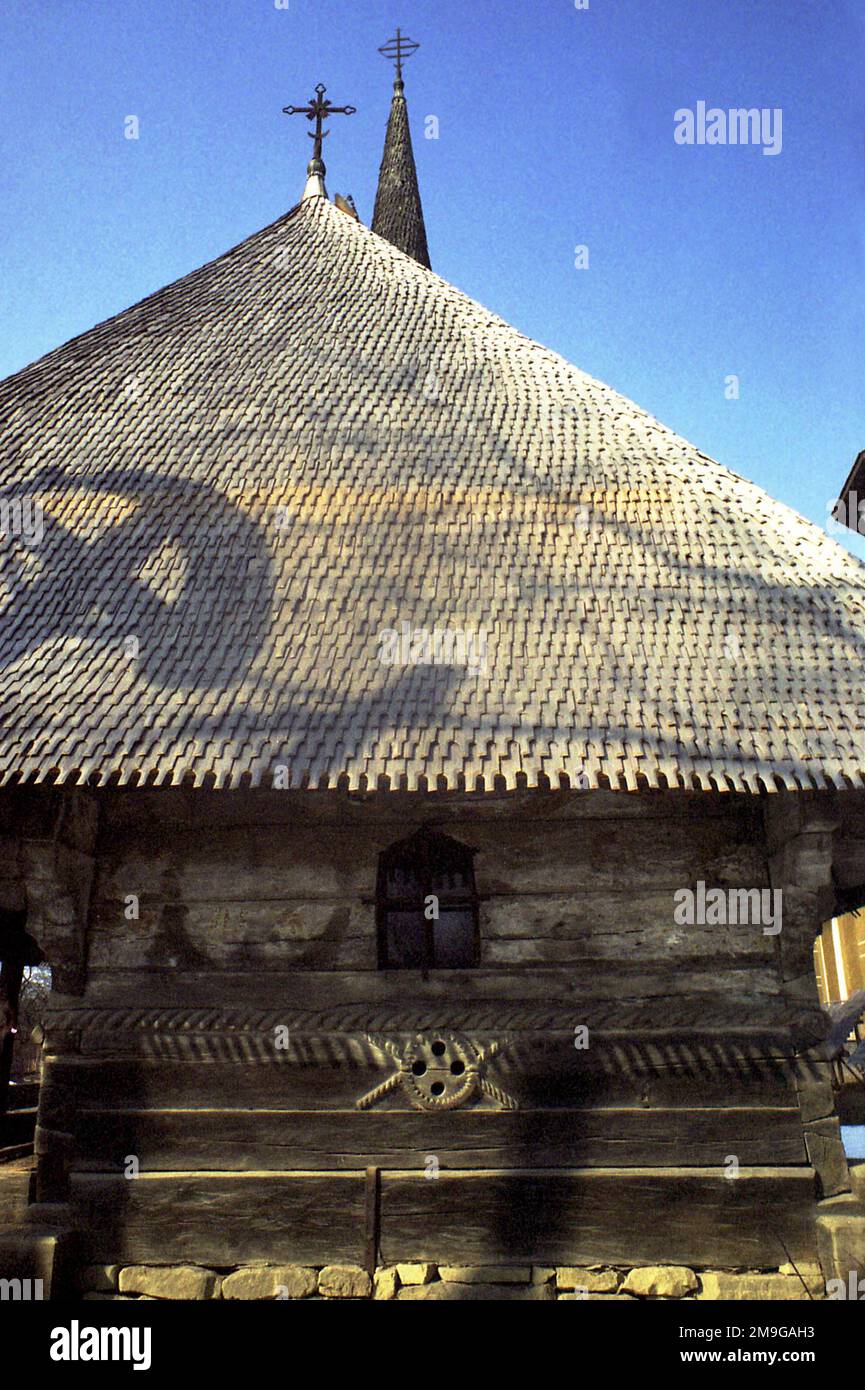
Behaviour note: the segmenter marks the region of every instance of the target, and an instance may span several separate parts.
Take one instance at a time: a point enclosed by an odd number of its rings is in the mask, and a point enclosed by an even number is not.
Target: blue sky
[[[865,439],[863,209],[865,202],[865,3],[861,0],[591,0],[585,10],[566,0],[287,0],[172,0],[5,0],[0,17],[2,64],[0,291],[0,377],[213,257],[282,214],[299,198],[309,151],[305,121],[280,114],[284,104],[306,102],[319,80],[337,104],[353,103],[357,116],[333,119],[326,147],[329,191],[352,192],[363,220],[370,221],[390,93],[390,70],[376,50],[400,25],[423,44],[405,74],[434,270],[529,334],[629,396],[712,455],[819,523]],[[782,109],[782,149],[775,157],[752,145],[677,145],[674,111],[712,106]],[[123,137],[128,115],[139,117],[139,140]],[[589,248],[589,268],[574,267],[577,244]],[[438,139],[423,138],[429,115],[438,117]],[[739,399],[727,399],[726,378],[739,377]]]

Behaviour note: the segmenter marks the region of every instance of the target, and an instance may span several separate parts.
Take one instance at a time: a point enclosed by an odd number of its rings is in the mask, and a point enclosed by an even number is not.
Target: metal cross
[[[315,132],[307,132],[310,138],[314,139],[313,162],[321,163],[322,154],[322,141],[331,132],[322,130],[323,121],[333,114],[354,115],[357,109],[352,106],[336,107],[324,96],[326,89],[323,84],[318,84],[315,90],[316,96],[305,108],[292,105],[282,108],[285,115],[301,114],[306,116],[308,120],[317,122]]]
[[[402,82],[402,65],[403,59],[408,59],[421,46],[402,34],[401,29],[397,28],[395,39],[389,40],[385,46],[377,50],[390,60],[395,61],[397,80]]]

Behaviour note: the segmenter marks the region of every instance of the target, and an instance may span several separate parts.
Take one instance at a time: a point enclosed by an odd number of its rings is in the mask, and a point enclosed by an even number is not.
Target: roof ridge
[[[112,326],[125,317],[134,313],[158,298],[199,278],[253,243],[299,216],[308,214],[318,201],[326,201],[317,199],[298,202],[290,209],[272,222],[245,237],[222,252],[190,270],[150,291],[144,296],[69,338],[0,380],[0,389],[91,335]]]

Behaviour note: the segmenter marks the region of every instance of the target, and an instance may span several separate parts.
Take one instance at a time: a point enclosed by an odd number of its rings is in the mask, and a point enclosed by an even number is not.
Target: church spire
[[[371,229],[428,268],[430,264],[424,221],[412,145],[402,72],[403,61],[412,55],[420,45],[403,36],[399,27],[395,37],[378,51],[395,62],[396,76]]]

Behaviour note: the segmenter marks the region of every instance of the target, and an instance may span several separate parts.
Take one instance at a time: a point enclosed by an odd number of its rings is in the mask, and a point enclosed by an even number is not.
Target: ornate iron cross
[[[397,28],[395,39],[390,40],[378,50],[384,56],[395,63],[397,80],[402,82],[402,60],[410,58],[420,45],[401,33],[401,29]]]
[[[330,132],[322,129],[323,121],[333,114],[342,114],[351,115],[356,113],[356,108],[349,106],[340,108],[333,106],[329,100],[325,100],[326,87],[320,83],[315,88],[316,96],[306,107],[290,105],[282,109],[285,114],[302,114],[310,121],[316,120],[315,132],[306,132],[315,141],[312,159],[313,164],[322,164],[322,142]]]

